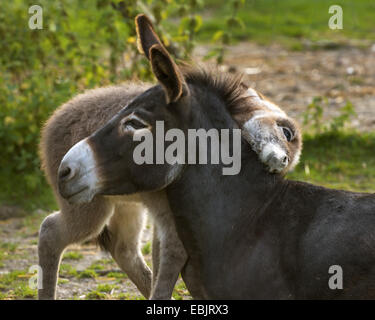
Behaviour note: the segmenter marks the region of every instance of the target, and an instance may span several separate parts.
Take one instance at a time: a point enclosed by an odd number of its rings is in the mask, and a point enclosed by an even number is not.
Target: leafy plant
[[[349,100],[346,102],[345,106],[340,109],[340,114],[332,118],[329,122],[323,121],[324,109],[328,107],[328,102],[327,98],[321,97],[314,97],[312,102],[308,105],[306,110],[303,115],[303,124],[314,132],[318,134],[330,132],[339,132],[344,130],[348,124],[351,118],[356,115],[356,113],[352,104]]]
[[[217,64],[223,64],[224,56],[228,46],[231,42],[234,37],[234,30],[243,29],[245,28],[244,22],[238,15],[240,8],[245,4],[245,0],[233,0],[228,2],[230,15],[226,17],[225,22],[226,28],[219,30],[214,33],[212,37],[211,42],[217,44],[205,57],[205,59],[216,57]]]
[[[345,128],[346,125],[349,121],[351,117],[356,115],[356,113],[353,106],[351,102],[348,101],[345,105],[345,106],[341,108],[340,113],[340,115],[333,118],[330,123],[330,131],[335,132],[341,131],[341,130]]]

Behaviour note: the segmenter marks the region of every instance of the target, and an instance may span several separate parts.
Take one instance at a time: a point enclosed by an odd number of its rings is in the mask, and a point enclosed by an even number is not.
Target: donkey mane
[[[210,67],[198,65],[193,67],[185,64],[179,66],[187,84],[196,85],[204,88],[214,93],[222,99],[228,111],[232,117],[240,115],[244,115],[248,112],[248,108],[243,107],[245,100],[244,93],[247,89],[243,81],[243,74],[239,73],[235,73],[233,74],[219,71],[217,67]]]

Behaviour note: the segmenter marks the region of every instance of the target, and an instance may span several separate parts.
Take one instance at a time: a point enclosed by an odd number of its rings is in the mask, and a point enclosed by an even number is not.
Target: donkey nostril
[[[282,161],[283,164],[287,164],[289,160],[290,159],[286,156],[285,156]]]
[[[64,180],[68,179],[72,174],[72,171],[70,167],[67,167],[63,168],[63,169],[59,171],[59,179]]]

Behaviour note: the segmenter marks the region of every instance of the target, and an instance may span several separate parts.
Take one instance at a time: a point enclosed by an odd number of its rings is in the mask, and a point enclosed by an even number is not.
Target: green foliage
[[[336,133],[345,130],[349,123],[352,117],[356,115],[353,105],[348,100],[345,105],[345,106],[340,109],[340,114],[332,119],[328,122],[323,121],[324,109],[328,107],[328,99],[321,97],[314,97],[312,102],[308,105],[306,110],[303,115],[303,124],[307,129],[319,134],[324,133],[331,132]]]
[[[345,105],[340,111],[340,115],[333,118],[330,123],[329,126],[329,130],[333,132],[338,132],[344,129],[347,124],[348,124],[351,117],[355,116],[357,114],[356,113],[352,104],[348,101]]]
[[[305,126],[309,126],[314,130],[317,132],[321,131],[323,127],[322,119],[323,115],[323,107],[319,104],[323,101],[322,97],[314,97],[312,102],[308,105],[306,110],[303,115],[304,119],[303,123]]]
[[[211,38],[211,42],[218,44],[205,56],[205,60],[216,56],[216,61],[218,64],[222,64],[224,59],[225,52],[228,46],[232,40],[234,36],[234,31],[242,30],[246,27],[243,21],[239,16],[239,11],[244,4],[245,4],[245,0],[233,0],[227,2],[227,7],[230,14],[225,19],[225,27],[220,29],[214,33]]]

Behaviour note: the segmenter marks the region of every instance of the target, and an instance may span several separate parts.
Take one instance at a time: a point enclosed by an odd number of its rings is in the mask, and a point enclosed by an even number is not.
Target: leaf
[[[127,38],[127,42],[132,44],[136,42],[136,38],[131,36],[132,37],[129,37]]]
[[[223,35],[223,31],[220,30],[220,31],[215,32],[213,36],[212,37],[212,42],[216,42],[221,39]]]
[[[203,20],[201,16],[199,15],[195,15],[195,26],[194,31],[197,32],[199,31],[203,23]]]

